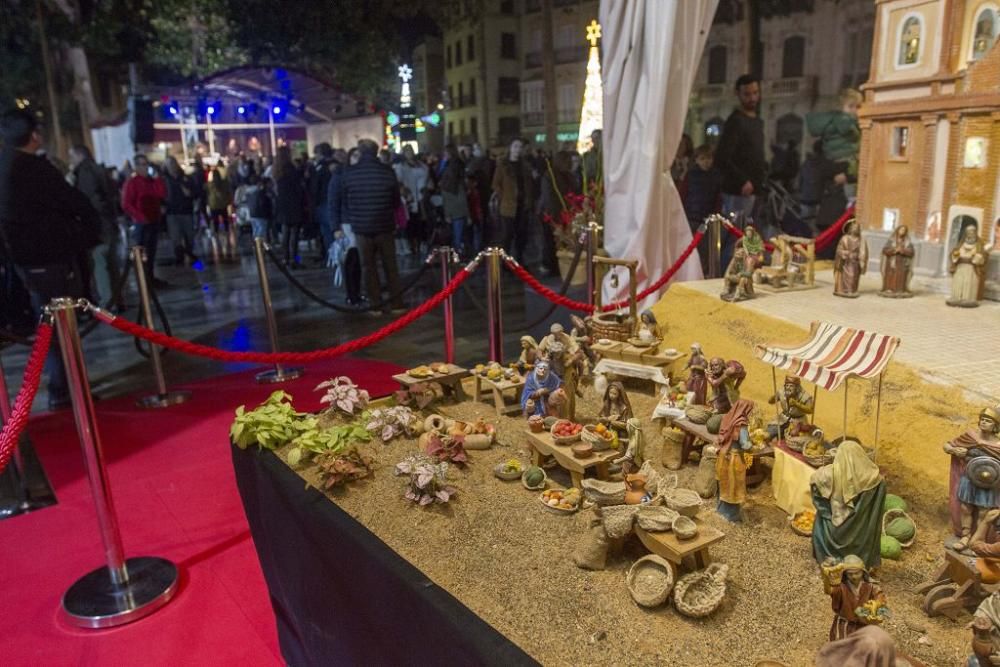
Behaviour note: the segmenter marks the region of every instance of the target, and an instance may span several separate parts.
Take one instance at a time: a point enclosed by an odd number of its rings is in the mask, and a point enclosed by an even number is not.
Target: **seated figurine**
[[[645,341],[657,341],[662,340],[661,330],[655,316],[651,310],[647,309],[640,314],[640,322],[637,334],[639,338]]]
[[[973,632],[972,647],[972,654],[967,661],[967,667],[989,667],[1000,664],[1000,592],[995,592],[983,600],[975,611],[973,620],[970,626]]]
[[[618,381],[612,381],[604,392],[603,403],[600,413],[600,421],[606,425],[622,433],[626,430],[628,420],[633,417],[631,405],[622,382]]]
[[[974,553],[976,557],[973,563],[984,584],[995,584],[1000,583],[1000,543],[997,539],[997,522],[1000,517],[1000,509],[989,509],[981,518],[975,531],[969,540],[968,549]]]
[[[736,244],[733,256],[723,277],[724,281],[724,290],[720,297],[727,301],[738,301],[755,298],[755,294],[753,285],[754,275],[764,259],[764,247],[763,240],[752,225],[745,228],[742,238]]]
[[[524,372],[532,368],[539,356],[538,351],[538,344],[533,337],[529,335],[525,335],[520,338],[521,352],[517,364],[519,371]]]
[[[527,375],[521,398],[521,406],[525,418],[535,415],[543,416],[557,416],[563,399],[561,395],[562,382],[558,375],[551,371],[548,361],[540,360],[535,365],[534,369]]]
[[[803,387],[799,378],[788,374],[784,381],[782,391],[768,399],[769,404],[778,404],[779,415],[777,423],[770,426],[768,430],[772,437],[786,438],[811,433],[813,428],[809,421],[809,417],[813,412],[813,399]]]
[[[638,472],[644,462],[645,444],[644,436],[638,419],[634,418],[629,418],[626,423],[628,436],[628,442],[625,453],[621,457],[614,459],[613,463],[621,466],[622,471],[626,476],[634,474]]]
[[[879,586],[871,581],[863,560],[858,555],[849,554],[841,561],[830,560],[823,563],[821,570],[825,593],[830,596],[834,615],[829,634],[829,641],[841,640],[867,625],[879,625],[884,618],[886,605],[886,598]]]

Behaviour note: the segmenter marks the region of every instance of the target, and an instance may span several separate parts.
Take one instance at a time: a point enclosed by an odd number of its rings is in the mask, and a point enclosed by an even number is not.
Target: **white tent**
[[[669,170],[682,134],[691,89],[719,0],[601,0],[600,15],[603,37],[604,109],[605,247],[612,256],[639,260],[637,281],[640,289],[661,276],[691,243],[692,235]],[[697,254],[691,256],[676,275],[677,281],[702,278]],[[616,291],[605,294],[608,299],[619,298],[628,290],[625,283]],[[653,303],[659,295],[651,295],[644,305]]]

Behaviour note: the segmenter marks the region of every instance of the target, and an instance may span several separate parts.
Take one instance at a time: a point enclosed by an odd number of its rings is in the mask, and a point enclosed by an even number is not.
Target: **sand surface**
[[[591,510],[559,517],[541,507],[537,493],[525,489],[519,481],[503,482],[492,475],[493,466],[514,456],[526,464],[530,461],[522,418],[496,418],[491,405],[467,402],[440,411],[469,421],[481,415],[498,424],[498,442],[491,450],[470,452],[470,465],[450,470],[450,480],[460,491],[450,504],[421,508],[403,499],[404,478],[393,476],[394,464],[418,450],[415,440],[401,439],[362,447],[378,461],[374,477],[328,495],[392,548],[540,662],[547,665],[753,665],[766,658],[792,665],[808,665],[828,634],[832,616],[807,539],[791,532],[785,514],[773,504],[770,480],[751,490],[744,524],[729,524],[715,514],[713,502],[707,502],[697,520],[722,529],[727,536],[711,550],[712,560],[728,564],[730,573],[725,601],[711,617],[698,620],[683,617],[670,605],[649,611],[634,604],[625,585],[626,571],[646,550],[634,535],[609,561],[606,571],[592,572],[577,568],[570,557],[595,516]],[[969,646],[968,616],[957,623],[942,618],[928,619],[919,608],[920,597],[910,592],[938,566],[946,528],[940,510],[926,512],[918,505],[911,514],[919,527],[916,541],[899,562],[885,561],[880,577],[894,615],[885,625],[901,649],[930,665],[963,665]],[[630,385],[630,397],[647,435],[647,455],[661,471],[660,437],[648,417],[656,400],[639,385]],[[599,405],[591,388],[576,408],[579,422],[595,419]],[[697,467],[689,465],[679,472],[680,485],[689,487]],[[550,471],[550,486],[566,486],[570,478],[558,470]],[[304,465],[298,470],[306,480],[316,484],[315,471]],[[890,474],[890,491],[907,495],[909,484],[894,485]]]

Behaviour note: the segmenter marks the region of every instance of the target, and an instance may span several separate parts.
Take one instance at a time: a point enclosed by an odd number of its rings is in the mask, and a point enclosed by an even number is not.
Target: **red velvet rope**
[[[50,324],[44,323],[37,328],[35,340],[26,365],[22,384],[13,406],[11,417],[0,432],[0,474],[6,468],[20,440],[21,435],[26,427],[31,408],[39,386],[45,360],[48,353],[52,337],[52,328]]]
[[[815,237],[815,248],[818,252],[826,247],[839,235],[842,228],[846,222],[854,216],[855,210],[854,205],[848,207],[839,219],[832,225]],[[743,234],[742,230],[730,225],[726,225],[726,229],[737,238],[742,238]],[[772,244],[765,242],[764,245],[769,252],[773,252],[774,248]]]
[[[568,298],[543,285],[529,272],[522,266],[508,259],[506,261],[509,268],[524,282],[542,296],[554,303],[572,310],[590,313],[594,312],[594,307],[589,304]],[[637,302],[653,294],[663,287],[676,273],[695,250],[705,234],[701,230],[694,234],[692,241],[670,268],[654,283],[637,294]],[[608,312],[628,306],[629,300],[624,300],[604,305],[601,311]]]
[[[309,352],[287,352],[275,353],[227,351],[178,339],[118,317],[109,317],[99,313],[101,320],[129,335],[139,337],[153,344],[176,350],[180,352],[222,361],[260,363],[303,363],[333,358],[345,354],[358,351],[383,339],[404,328],[430,311],[455,292],[471,273],[463,267],[444,288],[430,299],[401,317],[370,334],[332,347]]]

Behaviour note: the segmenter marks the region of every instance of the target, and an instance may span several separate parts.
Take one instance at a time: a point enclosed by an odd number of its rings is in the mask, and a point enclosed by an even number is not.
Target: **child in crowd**
[[[694,163],[687,172],[683,201],[684,208],[693,234],[709,215],[718,211],[721,193],[721,173],[714,167],[712,147],[704,143],[694,151]],[[699,251],[703,272],[707,276],[708,266],[708,238],[706,234],[699,245]]]

